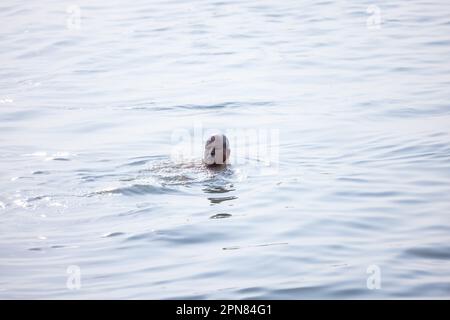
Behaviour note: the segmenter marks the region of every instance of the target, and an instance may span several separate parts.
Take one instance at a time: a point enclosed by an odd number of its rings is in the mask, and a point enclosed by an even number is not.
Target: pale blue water
[[[450,1],[215,1],[46,1],[3,1],[0,9],[0,298],[148,298],[157,299],[180,298],[265,298],[284,299],[323,298],[450,298]],[[173,133],[182,128],[192,132],[197,124],[226,131],[243,129],[274,130],[279,133],[278,158],[272,171],[260,165],[264,159],[252,157],[221,172],[208,171],[201,165],[201,139],[193,143],[200,148],[195,165],[174,163],[171,158]],[[79,289],[67,286],[67,267],[78,266],[82,280]],[[380,269],[380,289],[369,290],[366,282],[373,267]],[[367,8],[377,4],[381,25]],[[232,144],[232,155],[250,144]],[[80,15],[74,15],[73,5],[78,6]]]

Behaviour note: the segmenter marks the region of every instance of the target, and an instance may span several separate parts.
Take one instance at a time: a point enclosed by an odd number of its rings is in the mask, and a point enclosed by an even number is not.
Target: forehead
[[[223,143],[224,145],[224,146],[228,147],[228,140],[226,136],[222,134],[215,134],[211,136],[210,136],[206,142],[207,145],[209,145],[214,142],[216,143],[214,144],[219,144]]]

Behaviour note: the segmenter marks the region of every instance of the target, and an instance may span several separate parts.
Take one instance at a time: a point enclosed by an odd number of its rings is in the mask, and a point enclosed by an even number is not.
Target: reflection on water
[[[210,217],[210,219],[221,219],[228,218],[232,216],[231,214],[223,213],[218,213],[220,214],[216,214]]]
[[[121,1],[77,1],[81,25],[67,23],[69,3],[45,0],[34,3],[12,0],[1,6],[0,102],[0,298],[178,298],[237,299],[256,298],[450,298],[450,105],[449,23],[450,7],[446,1],[396,3],[377,1],[378,10],[367,10],[373,1],[268,1],[216,2],[197,0],[189,2]],[[203,137],[196,137],[197,123],[207,130],[221,130],[229,137],[232,157],[241,160],[224,169],[206,168],[201,162]],[[174,133],[182,131],[195,138],[181,142],[194,151],[191,160],[179,162],[173,160]],[[275,158],[254,153],[260,133],[278,132],[280,140],[267,143]],[[71,290],[66,287],[68,266],[78,266],[82,277],[80,290]],[[367,288],[368,270],[381,269],[381,290]]]
[[[238,197],[234,195],[225,195],[231,192],[235,193],[236,189],[233,184],[229,182],[230,177],[233,177],[232,169],[228,168],[221,172],[212,179],[212,181],[207,183],[205,187],[201,190],[208,195],[207,199],[211,202],[211,205],[215,204],[219,204],[225,201],[228,201],[238,199]]]
[[[217,204],[221,203],[225,201],[228,201],[237,199],[237,197],[235,196],[228,196],[224,197],[210,197],[207,199],[211,201],[211,204]]]

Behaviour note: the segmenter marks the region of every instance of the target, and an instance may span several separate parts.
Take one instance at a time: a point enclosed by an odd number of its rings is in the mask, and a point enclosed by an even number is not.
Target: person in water
[[[228,164],[229,162],[230,153],[229,142],[226,136],[222,134],[215,134],[206,141],[204,154],[203,161],[207,166],[215,166],[219,165],[219,166]]]

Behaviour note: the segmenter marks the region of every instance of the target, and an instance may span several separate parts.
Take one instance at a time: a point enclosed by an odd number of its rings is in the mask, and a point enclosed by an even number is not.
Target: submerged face
[[[226,136],[221,134],[217,134],[210,137],[207,141],[205,145],[204,157],[203,159],[204,163],[208,165],[212,165],[216,164],[218,165],[227,163],[229,159],[230,153],[229,142]]]

